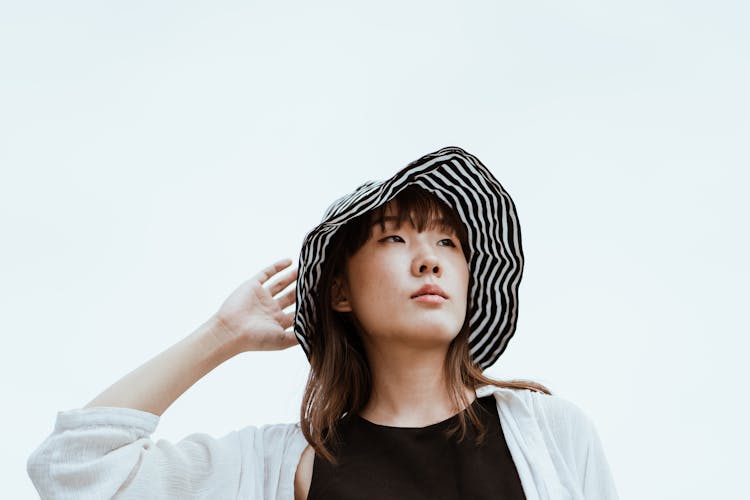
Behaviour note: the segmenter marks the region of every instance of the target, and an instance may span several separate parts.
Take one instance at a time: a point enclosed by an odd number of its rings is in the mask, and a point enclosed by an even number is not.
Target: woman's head
[[[362,340],[369,355],[392,355],[396,351],[407,356],[430,350],[444,352],[459,332],[466,318],[469,275],[468,261],[470,256],[465,228],[453,210],[425,191],[416,187],[408,187],[390,202],[348,223],[337,236],[344,244],[343,252],[336,252],[322,274],[331,276],[331,287],[320,291],[330,295],[330,309],[347,318],[348,328],[353,328]],[[441,288],[438,293],[417,298],[418,293],[426,284]]]

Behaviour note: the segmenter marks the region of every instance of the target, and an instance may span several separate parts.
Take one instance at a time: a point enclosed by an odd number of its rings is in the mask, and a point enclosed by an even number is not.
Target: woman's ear
[[[351,312],[352,310],[348,300],[348,291],[345,280],[341,277],[335,277],[332,283],[331,292],[331,306],[335,311],[342,312]]]

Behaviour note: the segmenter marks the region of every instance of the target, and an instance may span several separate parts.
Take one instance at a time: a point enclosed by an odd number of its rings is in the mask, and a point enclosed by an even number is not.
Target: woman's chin
[[[422,325],[418,330],[414,330],[408,333],[408,337],[416,340],[418,339],[423,341],[428,344],[448,344],[458,335],[460,326],[457,326],[455,330],[446,329],[445,324],[428,325]]]

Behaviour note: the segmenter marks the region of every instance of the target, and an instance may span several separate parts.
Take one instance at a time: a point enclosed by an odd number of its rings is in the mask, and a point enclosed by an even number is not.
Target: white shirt
[[[158,415],[130,408],[94,407],[58,412],[53,431],[28,458],[27,471],[42,499],[108,499],[116,496],[122,499],[211,499],[293,500],[295,472],[302,452],[307,445],[298,422],[248,426],[219,438],[200,433],[192,434],[175,443],[162,439],[154,442],[151,437],[161,419]],[[487,385],[476,389],[477,398],[493,393],[496,400],[501,425],[527,500],[619,500],[613,478],[596,429],[591,419],[576,405],[560,397],[528,390],[506,389]]]

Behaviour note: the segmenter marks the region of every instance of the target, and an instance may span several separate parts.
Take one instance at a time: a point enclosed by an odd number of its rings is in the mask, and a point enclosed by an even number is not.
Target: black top
[[[419,428],[392,427],[375,424],[357,415],[341,419],[340,430],[341,444],[332,448],[339,464],[335,466],[315,454],[308,500],[396,500],[400,499],[417,500],[490,500],[516,500],[525,499],[519,477],[503,435],[494,396],[490,395],[474,400],[472,406],[488,430],[484,440],[478,447],[473,441],[477,433],[468,420],[469,429],[463,441],[459,443],[457,434],[448,440],[442,432],[457,421],[459,413],[438,423]]]

